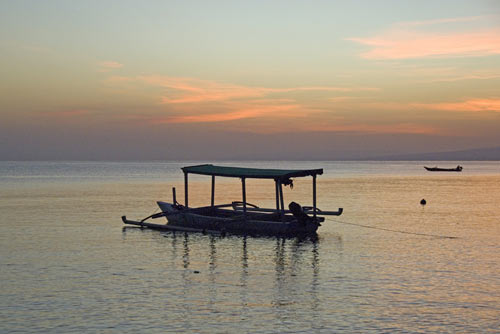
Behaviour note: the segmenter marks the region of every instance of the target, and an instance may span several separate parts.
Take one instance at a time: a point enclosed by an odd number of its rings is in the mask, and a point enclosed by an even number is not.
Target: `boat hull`
[[[142,221],[132,221],[122,217],[123,223],[156,229],[178,231],[224,234],[265,235],[296,236],[315,235],[320,223],[312,221],[306,224],[300,222],[287,216],[290,221],[253,219],[250,213],[246,216],[237,211],[224,210],[228,217],[211,216],[197,213],[195,209],[176,209],[172,204],[163,202],[158,202],[167,220],[166,224],[155,224]],[[269,218],[270,215],[265,215]]]
[[[432,167],[428,167],[424,166],[424,167],[427,171],[438,172],[461,172],[462,170],[462,168],[461,167],[453,168],[446,168]]]
[[[242,234],[261,235],[303,235],[312,234],[316,232],[319,225],[314,223],[304,224],[297,222],[264,221],[249,219],[245,220],[242,215],[238,218],[227,218],[213,217],[190,213],[184,213],[172,217],[168,217],[167,225],[181,228],[185,227],[193,229],[199,229],[207,231],[218,231],[222,233]]]

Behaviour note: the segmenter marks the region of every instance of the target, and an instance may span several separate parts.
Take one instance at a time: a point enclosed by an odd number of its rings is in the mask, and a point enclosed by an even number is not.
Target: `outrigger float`
[[[323,169],[299,170],[267,169],[215,166],[210,164],[182,167],[184,175],[184,205],[179,204],[176,199],[175,187],[173,190],[173,203],[158,201],[161,212],[149,216],[139,221],[130,220],[122,215],[122,221],[126,224],[164,230],[221,234],[270,235],[299,236],[314,235],[326,215],[340,216],[344,210],[340,208],[336,211],[321,211],[316,204],[316,176],[323,174]],[[261,208],[246,201],[246,179],[270,179],[275,181],[276,208]],[[188,186],[188,174],[194,174],[211,176],[211,206],[193,208],[189,207]],[[283,185],[293,185],[292,178],[312,176],[312,206],[302,206],[292,201],[286,210],[284,206]],[[216,176],[225,177],[240,178],[242,183],[242,201],[235,201],[229,204],[214,205]],[[167,219],[167,224],[159,224],[148,222],[149,219],[163,218]]]

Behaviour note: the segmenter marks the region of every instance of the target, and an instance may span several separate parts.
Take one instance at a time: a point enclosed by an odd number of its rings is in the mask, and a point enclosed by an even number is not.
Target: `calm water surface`
[[[156,211],[155,200],[171,200],[171,187],[176,186],[178,199],[183,198],[182,174],[178,168],[198,162],[155,162],[133,163],[99,162],[0,162],[0,333],[138,333],[190,332],[195,333],[435,333],[498,333],[500,326],[500,162],[468,162],[461,173],[431,173],[424,170],[423,165],[437,165],[429,162],[240,162],[226,164],[267,168],[324,168],[326,173],[318,178],[318,206],[323,209],[345,208],[342,216],[328,218],[318,231],[318,239],[247,238],[236,236],[217,237],[208,235],[159,232],[123,226],[119,217],[141,218]],[[274,207],[274,186],[273,182],[249,180],[247,184],[249,201],[258,205]],[[202,205],[210,202],[210,177],[192,177],[190,187],[190,204]],[[285,200],[311,205],[311,179],[296,180],[294,190],[286,189]],[[217,185],[217,203],[240,199],[241,182],[219,178]],[[439,162],[439,166],[455,166],[459,163]],[[424,208],[419,203],[423,197],[428,201]]]

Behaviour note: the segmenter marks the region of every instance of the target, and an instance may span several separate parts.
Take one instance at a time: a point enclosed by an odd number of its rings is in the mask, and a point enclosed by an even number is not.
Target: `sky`
[[[369,1],[236,1],[12,1],[0,0],[0,160],[168,160],[303,159],[326,160],[353,159],[382,155],[456,150],[500,146],[500,1],[471,0]]]

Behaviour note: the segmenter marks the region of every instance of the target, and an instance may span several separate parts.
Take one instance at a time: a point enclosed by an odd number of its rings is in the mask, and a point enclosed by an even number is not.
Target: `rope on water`
[[[396,230],[385,228],[375,226],[359,224],[342,221],[334,219],[331,219],[332,221],[343,224],[356,226],[361,227],[374,229],[392,232],[398,233],[415,235],[433,237],[437,238],[450,239],[458,239],[458,237],[454,236],[450,236],[431,234],[415,232]]]

